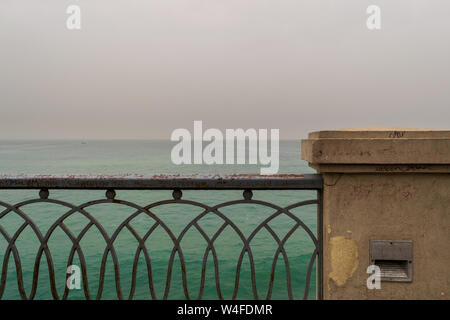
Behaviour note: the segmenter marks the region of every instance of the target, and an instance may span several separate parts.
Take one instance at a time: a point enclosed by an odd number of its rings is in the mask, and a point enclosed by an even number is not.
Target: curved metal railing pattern
[[[317,205],[320,212],[321,197],[296,203],[283,207],[265,201],[253,199],[253,192],[249,189],[243,189],[243,199],[224,202],[214,206],[210,206],[196,201],[182,199],[182,191],[176,187],[173,191],[172,199],[155,202],[144,206],[126,200],[116,199],[115,189],[108,188],[106,192],[106,198],[87,202],[77,206],[67,202],[50,198],[48,189],[44,188],[39,191],[39,198],[21,202],[13,205],[0,201],[0,207],[4,207],[0,214],[0,234],[8,244],[3,257],[0,285],[0,299],[3,297],[6,285],[9,261],[12,255],[16,269],[18,289],[21,299],[34,299],[37,291],[40,265],[44,255],[48,266],[51,294],[54,299],[67,299],[70,289],[66,286],[61,297],[57,290],[53,260],[48,243],[55,230],[59,228],[66,234],[72,244],[67,262],[68,267],[72,265],[76,253],[79,258],[85,299],[101,299],[104,287],[107,258],[111,256],[114,266],[115,284],[116,294],[119,299],[133,299],[135,293],[139,258],[143,254],[147,271],[150,297],[157,299],[154,284],[154,275],[152,271],[152,263],[146,241],[159,226],[165,231],[173,245],[168,264],[166,282],[162,299],[167,299],[170,291],[175,258],[177,257],[181,265],[182,285],[185,299],[201,299],[204,293],[207,261],[211,253],[213,259],[215,283],[218,299],[225,299],[221,287],[219,259],[214,243],[227,227],[231,228],[242,242],[242,247],[236,267],[233,293],[231,298],[236,299],[240,283],[241,269],[246,254],[250,267],[252,290],[254,299],[270,299],[272,295],[276,265],[281,256],[284,262],[286,277],[287,293],[290,300],[294,298],[289,260],[285,247],[286,243],[295,231],[301,229],[307,233],[314,247],[307,269],[303,299],[308,299],[313,265],[316,260],[320,270],[321,241],[319,232],[317,237],[304,222],[291,212],[293,209],[307,205]],[[273,258],[267,292],[264,298],[257,294],[255,263],[251,245],[252,241],[261,230],[265,230],[271,235],[277,246]],[[186,262],[181,245],[183,238],[190,229],[196,229],[207,244],[203,256],[200,287],[197,295],[193,296],[188,287]],[[91,228],[95,228],[101,235],[105,243],[101,261],[97,292],[94,296],[89,289],[86,260],[80,242]],[[228,207],[241,204],[250,204],[273,209],[275,211],[265,219],[246,237],[241,229],[228,217],[221,210]],[[122,290],[118,256],[114,244],[120,232],[125,229],[129,230],[138,243],[133,260],[130,291],[126,295]],[[39,240],[39,248],[35,259],[31,290],[27,295],[24,285],[22,264],[16,242],[28,225]],[[160,217],[154,212],[156,208],[170,204],[180,204],[196,207],[203,210],[186,225],[177,236]],[[88,210],[92,206],[106,203],[121,205],[136,210],[120,224],[110,236],[102,225]],[[21,208],[35,203],[47,203],[64,207],[68,210],[52,224],[44,235],[36,224]],[[292,219],[293,225],[282,239],[269,225],[272,220],[282,215]],[[208,215],[213,215],[221,219],[223,223],[211,237],[200,227],[199,220]],[[1,224],[1,219],[10,213],[16,214],[25,221],[11,236]],[[89,221],[76,237],[67,226],[64,221],[75,214],[81,214]],[[142,237],[130,223],[141,215],[145,215],[152,219],[153,224]],[[320,221],[318,221],[318,230],[321,230]],[[321,286],[319,276],[317,286]]]

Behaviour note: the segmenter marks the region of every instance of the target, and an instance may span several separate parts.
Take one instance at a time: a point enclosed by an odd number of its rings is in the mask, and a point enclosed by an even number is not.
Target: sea
[[[260,173],[260,165],[174,165],[170,157],[174,142],[158,140],[124,140],[104,141],[88,140],[16,141],[0,141],[0,174],[251,174]],[[134,261],[139,244],[135,235],[127,228],[123,228],[113,243],[119,267],[120,283],[116,283],[112,253],[107,254],[103,287],[99,296],[100,267],[106,246],[102,235],[94,225],[84,235],[79,243],[86,263],[87,284],[92,298],[118,299],[118,287],[126,299],[162,299],[167,292],[167,299],[187,299],[183,286],[182,269],[179,255],[175,254],[171,272],[167,272],[174,243],[160,224],[145,241],[150,264],[146,263],[145,255],[140,251],[137,265],[136,278],[132,278]],[[189,298],[218,299],[217,280],[224,299],[231,299],[235,288],[238,261],[243,248],[243,243],[234,229],[228,225],[214,242],[219,272],[215,272],[213,255],[210,250],[203,267],[203,262],[208,244],[203,235],[193,226],[185,232],[180,244],[185,262],[187,287]],[[275,269],[270,299],[288,299],[287,275],[289,275],[294,299],[303,299],[306,282],[306,273],[314,248],[312,240],[302,228],[298,228],[285,242],[286,260],[281,253],[273,263],[278,244],[266,228],[262,228],[251,241],[257,294],[260,299],[267,297],[272,268]],[[62,297],[65,290],[68,260],[73,243],[59,226],[51,234],[48,245],[53,265],[58,296]],[[18,250],[25,292],[28,297],[32,289],[33,275],[40,243],[34,230],[28,225],[20,234],[15,243]],[[246,237],[265,219],[276,211],[272,208],[251,204],[239,204],[223,208],[221,212],[234,223]],[[165,224],[177,237],[189,223],[202,212],[201,208],[184,204],[166,204],[151,209]],[[121,204],[101,203],[85,208],[104,228],[110,237],[122,222],[136,210]],[[4,234],[0,233],[0,258],[2,299],[20,299],[15,260],[12,253],[6,257],[8,245]],[[53,223],[68,211],[67,207],[49,203],[33,203],[20,207],[44,236]],[[301,158],[299,141],[280,141],[279,160],[279,173],[294,174],[315,173]],[[253,199],[262,200],[284,207],[291,204],[316,197],[315,191],[265,191],[254,191]],[[219,204],[227,201],[243,199],[242,191],[204,190],[183,190],[183,198],[211,205]],[[144,206],[158,201],[172,199],[172,192],[168,190],[118,191],[115,198]],[[50,199],[57,199],[76,205],[105,198],[105,190],[50,190]],[[240,269],[237,299],[254,299],[250,260],[246,252]],[[39,261],[39,274],[34,299],[52,299],[48,262],[44,253]],[[0,203],[16,204],[39,197],[39,190],[0,190]],[[0,226],[9,236],[13,236],[25,221],[17,213],[10,212],[5,215],[0,214]],[[212,237],[225,221],[213,213],[208,213],[197,222],[208,236]],[[306,205],[291,211],[316,233],[316,205]],[[281,240],[295,224],[294,220],[283,214],[268,223]],[[80,213],[74,213],[63,222],[76,238],[90,221]],[[156,222],[144,213],[133,218],[129,224],[142,238]],[[84,282],[71,277],[68,299],[85,299]],[[314,264],[308,297],[315,300],[316,269]],[[76,268],[81,266],[79,254],[75,253],[70,273],[76,275]],[[204,269],[204,287],[201,297],[202,275]],[[152,287],[149,280],[149,270],[152,278]],[[6,208],[0,204],[0,213]]]

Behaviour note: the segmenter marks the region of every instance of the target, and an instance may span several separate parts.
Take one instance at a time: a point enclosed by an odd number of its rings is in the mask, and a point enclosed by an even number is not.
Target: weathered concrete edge
[[[414,128],[383,127],[379,128],[372,128],[361,128],[334,130],[329,130],[310,132],[308,135],[308,139],[362,139],[372,138],[395,139],[412,139],[423,138],[446,139],[450,138],[450,130],[441,130]]]
[[[310,164],[310,166],[318,172],[325,173],[323,172],[332,173],[446,173],[450,174],[450,165],[422,164],[372,164],[374,165],[366,164],[360,164],[356,165],[352,164]]]
[[[402,165],[415,164],[434,165],[432,164],[450,165],[450,139],[304,139],[301,144],[302,159],[308,161],[310,165],[331,164],[398,164]]]

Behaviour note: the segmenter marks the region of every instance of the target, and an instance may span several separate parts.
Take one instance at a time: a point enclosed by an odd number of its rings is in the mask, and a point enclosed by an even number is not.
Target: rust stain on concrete
[[[331,264],[331,271],[328,276],[339,286],[341,286],[345,284],[347,280],[351,277],[356,270],[358,266],[358,248],[354,240],[348,239],[342,236],[331,237],[329,244],[329,256]]]

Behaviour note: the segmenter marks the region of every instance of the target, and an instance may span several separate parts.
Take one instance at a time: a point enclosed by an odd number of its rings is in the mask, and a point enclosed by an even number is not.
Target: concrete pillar
[[[393,128],[363,128],[312,132],[302,143],[302,158],[324,176],[323,228],[324,254],[323,279],[323,299],[450,299],[450,130],[436,130]],[[381,282],[381,289],[368,289],[366,282],[369,275],[366,270],[370,264],[370,240],[413,240],[412,282]]]

